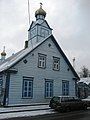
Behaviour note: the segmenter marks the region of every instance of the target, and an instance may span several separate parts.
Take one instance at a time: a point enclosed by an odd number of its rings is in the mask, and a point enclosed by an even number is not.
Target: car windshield
[[[61,101],[60,100],[60,98],[58,97],[53,97],[52,101],[53,100],[57,102]]]

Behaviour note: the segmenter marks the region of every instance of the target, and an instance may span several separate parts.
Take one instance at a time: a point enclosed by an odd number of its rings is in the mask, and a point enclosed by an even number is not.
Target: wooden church
[[[3,59],[0,63],[0,104],[4,106],[15,105],[21,105],[40,104],[47,104],[53,96],[59,96],[63,95],[70,96],[76,96],[77,92],[77,80],[79,80],[79,78],[77,74],[69,61],[61,48],[57,42],[55,38],[52,33],[52,29],[49,25],[47,21],[45,20],[46,14],[46,12],[42,9],[42,5],[40,5],[40,7],[35,13],[36,21],[32,22],[28,31],[28,41],[25,41],[25,48],[13,55],[6,59],[4,59],[6,55],[5,50],[2,53],[2,59]]]

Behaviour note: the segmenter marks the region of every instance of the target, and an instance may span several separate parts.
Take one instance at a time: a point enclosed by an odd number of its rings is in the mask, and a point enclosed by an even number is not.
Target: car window
[[[74,101],[74,97],[70,97],[69,96],[68,101],[72,102],[70,101]]]
[[[63,102],[67,102],[68,101],[68,97],[62,97],[61,100]]]
[[[53,100],[57,102],[61,101],[60,100],[60,98],[58,97],[54,97]]]
[[[63,102],[67,102],[74,101],[74,97],[62,97],[61,101]]]

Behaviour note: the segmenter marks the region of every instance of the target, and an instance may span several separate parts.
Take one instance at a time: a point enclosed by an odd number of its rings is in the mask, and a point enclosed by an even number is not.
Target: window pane
[[[30,80],[29,85],[30,88],[32,84],[32,83]]]
[[[31,91],[31,87],[30,86],[28,90]]]
[[[25,86],[27,86],[27,81],[25,81]]]
[[[27,97],[27,92],[24,92],[24,97]]]
[[[23,88],[26,90],[24,91],[27,91],[27,87]]]
[[[31,92],[28,92],[28,97],[32,96],[31,95]]]

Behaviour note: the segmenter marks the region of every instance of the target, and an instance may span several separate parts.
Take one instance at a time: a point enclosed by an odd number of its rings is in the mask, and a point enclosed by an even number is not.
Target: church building
[[[78,75],[77,74],[69,61],[61,48],[57,42],[55,38],[52,33],[52,29],[49,25],[47,21],[45,20],[46,14],[46,12],[42,9],[42,5],[40,5],[40,7],[35,13],[36,21],[32,22],[28,31],[28,39],[29,40],[25,41],[25,45],[24,49],[21,50],[15,54],[14,54],[6,59],[3,59],[0,63],[0,104],[4,106],[17,105],[21,105],[40,104],[48,104],[50,100],[53,96],[62,96],[60,95],[67,96],[76,96],[77,94],[77,84],[76,84],[79,79]],[[2,54],[4,58],[6,57],[5,49]]]

